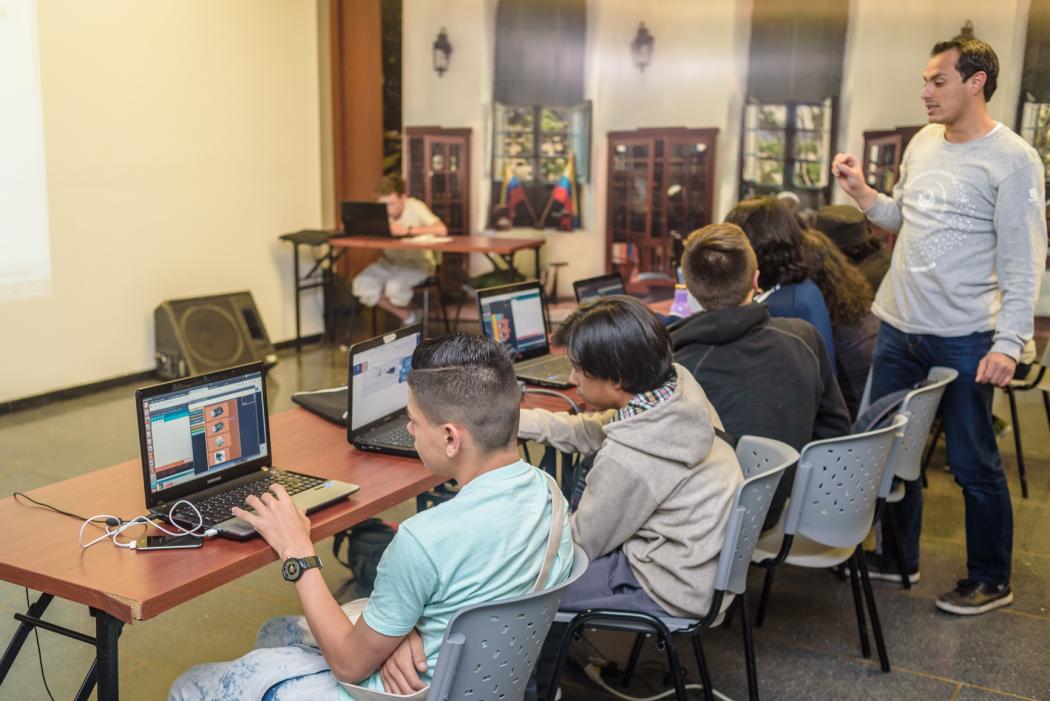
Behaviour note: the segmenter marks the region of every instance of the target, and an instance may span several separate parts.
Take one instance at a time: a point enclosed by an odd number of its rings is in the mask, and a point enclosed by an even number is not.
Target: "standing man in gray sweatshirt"
[[[1011,130],[990,118],[986,107],[996,88],[999,60],[990,46],[976,39],[961,37],[935,45],[923,75],[922,97],[930,123],[913,138],[904,154],[892,199],[867,186],[856,157],[839,153],[831,167],[840,186],[876,225],[899,233],[889,272],[879,289],[872,310],[882,321],[874,355],[872,399],[918,383],[934,365],[956,368],[960,375],[947,389],[941,404],[947,437],[948,462],[965,498],[968,576],[935,602],[939,609],[961,615],[979,614],[1011,603],[1012,507],[992,424],[993,387],[1009,383],[1023,347],[1033,335],[1034,311],[1047,254],[1044,169],[1036,151]],[[917,482],[910,482],[899,508],[904,555],[911,581],[918,581],[922,491]],[[873,558],[872,576],[896,580],[893,553],[883,552],[883,559]]]

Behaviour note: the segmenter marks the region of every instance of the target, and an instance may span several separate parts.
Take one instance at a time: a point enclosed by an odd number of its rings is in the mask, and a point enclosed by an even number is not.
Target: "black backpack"
[[[374,587],[378,565],[383,553],[396,533],[396,525],[386,523],[377,518],[371,518],[349,529],[336,533],[333,542],[333,554],[339,562],[350,569],[353,577],[341,589],[347,588],[352,582],[355,586],[355,596],[362,597],[370,595]],[[345,541],[346,558],[340,555]]]

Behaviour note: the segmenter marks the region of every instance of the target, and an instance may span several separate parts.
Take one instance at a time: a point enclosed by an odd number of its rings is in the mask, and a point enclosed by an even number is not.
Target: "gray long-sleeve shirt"
[[[994,330],[992,350],[1017,359],[1026,342],[1033,337],[1034,306],[1040,288],[1047,252],[1044,168],[1036,151],[1016,134],[999,123],[988,135],[963,144],[945,141],[943,125],[930,124],[915,135],[902,158],[900,177],[891,198],[881,194],[866,216],[878,226],[899,233],[890,269],[878,291],[872,310],[876,316],[903,332],[949,337]]]

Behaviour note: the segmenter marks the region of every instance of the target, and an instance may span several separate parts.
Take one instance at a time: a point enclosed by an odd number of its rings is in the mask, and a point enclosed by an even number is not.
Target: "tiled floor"
[[[1001,442],[1013,494],[1015,514],[1014,606],[969,620],[935,612],[932,601],[965,573],[962,497],[937,457],[929,476],[923,541],[922,582],[909,592],[885,583],[876,583],[876,594],[894,672],[883,675],[874,662],[861,658],[849,590],[832,573],[784,567],[778,574],[766,625],[755,632],[762,696],[766,699],[909,699],[970,701],[1017,698],[1050,699],[1050,540],[1045,535],[1050,524],[1050,435],[1037,394],[1020,397],[1031,497],[1021,500],[1011,436]],[[122,698],[162,699],[171,680],[191,664],[235,657],[250,648],[257,626],[269,616],[298,611],[295,596],[272,565],[145,623],[126,626],[120,645]],[[0,417],[0,495],[32,488],[137,456],[137,446],[131,386]],[[269,388],[272,411],[290,408],[291,392],[345,383],[345,357],[338,351],[313,347],[299,356],[286,351],[271,376]],[[47,679],[56,700],[73,697],[93,654],[89,647],[44,631],[39,633]],[[738,624],[706,635],[705,649],[716,689],[733,699],[747,698]],[[46,699],[34,645],[31,637],[0,691],[0,699]],[[633,696],[650,696],[665,689],[663,655],[650,642],[644,650],[640,670],[627,692]],[[593,633],[578,647],[582,655],[624,663],[631,643],[625,636]],[[26,608],[23,589],[0,583],[0,644],[16,629],[11,614]],[[90,633],[94,628],[83,607],[56,601],[46,615],[51,621]],[[564,699],[615,699],[596,688],[578,669],[570,669],[563,681]],[[334,590],[345,576],[339,566],[323,570]],[[387,514],[396,519],[408,517],[415,507],[407,502]],[[697,679],[691,657],[683,655],[691,682]],[[757,589],[761,578],[754,573],[751,583]],[[609,674],[610,683],[619,690],[615,675]]]

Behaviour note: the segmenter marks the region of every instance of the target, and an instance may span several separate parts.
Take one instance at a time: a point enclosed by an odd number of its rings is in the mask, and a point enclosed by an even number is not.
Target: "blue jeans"
[[[883,322],[880,327],[873,358],[872,399],[912,386],[926,378],[929,369],[934,366],[950,367],[960,372],[958,378],[947,386],[940,405],[946,438],[948,463],[955,480],[962,488],[964,496],[968,578],[993,585],[1009,583],[1011,572],[1013,523],[1011,502],[994,431],[991,409],[994,387],[975,382],[978,363],[991,349],[992,331],[958,337],[906,334]],[[905,482],[905,498],[894,507],[900,532],[905,563],[910,572],[918,570],[922,507],[922,487],[918,481]],[[883,538],[884,554],[895,556],[892,539]]]

